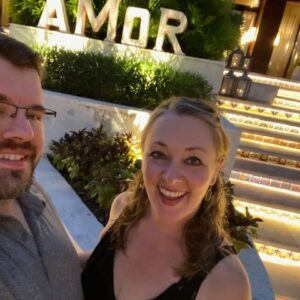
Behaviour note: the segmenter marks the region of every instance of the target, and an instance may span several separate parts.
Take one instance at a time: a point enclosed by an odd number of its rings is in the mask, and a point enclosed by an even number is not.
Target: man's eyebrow
[[[44,110],[46,110],[46,108],[42,105],[34,105],[27,108],[33,109]]]

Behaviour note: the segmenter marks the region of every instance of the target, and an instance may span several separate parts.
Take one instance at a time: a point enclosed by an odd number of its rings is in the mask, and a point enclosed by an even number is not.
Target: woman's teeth
[[[159,190],[163,195],[169,198],[178,198],[184,195],[186,193],[184,192],[173,192],[165,189],[161,187],[160,186]]]

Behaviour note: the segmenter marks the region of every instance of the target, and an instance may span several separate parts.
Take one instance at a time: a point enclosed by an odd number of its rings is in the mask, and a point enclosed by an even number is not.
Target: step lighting
[[[282,265],[291,266],[295,266],[300,268],[300,254],[299,252],[295,252],[285,249],[272,246],[268,245],[266,245],[257,241],[254,242],[255,246],[259,254],[259,255],[263,261]]]
[[[297,94],[297,91],[300,91],[300,83],[277,78],[266,77],[266,76],[255,75],[252,73],[249,74],[249,75],[251,79],[255,82],[265,84],[267,84],[280,87],[279,91],[277,91],[281,94],[286,95],[290,95]],[[284,89],[291,89],[295,91],[288,91]]]
[[[296,101],[300,102],[300,90],[298,87],[297,90],[291,90],[281,89],[281,87],[278,91],[277,96],[283,98],[287,98],[292,99]]]
[[[290,183],[292,182],[283,181],[275,179],[259,176],[253,174],[242,172],[232,170],[230,175],[230,179],[233,183],[236,182],[245,182],[253,186],[266,188],[275,191],[275,190],[295,195],[300,196],[300,184]]]
[[[239,114],[226,113],[222,112],[223,116],[225,117],[231,122],[237,125],[247,126],[248,127],[257,128],[279,133],[292,135],[298,137],[300,134],[300,127],[292,126],[280,123],[273,122],[262,120],[258,118],[249,117],[238,115]]]
[[[239,149],[237,151],[237,156],[242,157],[240,158],[255,160],[265,162],[271,164],[275,164],[287,166],[287,167],[300,168],[300,162],[299,160],[295,160],[284,158],[286,157],[279,156],[263,153],[245,150]]]
[[[249,114],[268,117],[272,117],[273,119],[286,120],[295,122],[300,123],[300,113],[294,113],[287,111],[277,109],[269,108],[261,106],[249,104],[236,102],[220,98],[218,102],[220,108],[222,109],[233,110],[237,112],[243,112]]]
[[[255,217],[259,217],[263,219],[266,218],[276,221],[295,226],[300,227],[300,214],[298,213],[293,212],[281,209],[277,209],[270,207],[262,205],[260,205],[248,202],[235,198],[233,202],[234,203],[234,207],[241,213],[245,213],[245,209],[248,208],[250,214],[254,216]]]
[[[300,111],[300,102],[298,102],[290,100],[279,98],[277,98],[277,97],[273,99],[272,105],[278,107],[290,109]],[[299,97],[300,99],[300,94]]]
[[[259,143],[266,145],[266,146],[271,145],[275,146],[279,149],[283,149],[292,151],[293,152],[299,152],[296,150],[300,150],[300,143],[299,143],[292,141],[266,136],[255,134],[250,133],[246,132],[242,132],[241,137],[241,141]]]

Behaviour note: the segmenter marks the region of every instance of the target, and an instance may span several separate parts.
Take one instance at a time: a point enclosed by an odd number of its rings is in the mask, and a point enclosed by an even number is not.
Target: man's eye
[[[44,116],[44,112],[40,111],[28,111],[27,113],[27,117],[29,120],[36,121],[42,121]]]
[[[188,165],[195,166],[202,165],[202,162],[199,158],[195,157],[190,157],[185,160],[185,161]]]
[[[149,156],[154,158],[155,159],[162,159],[166,157],[166,156],[163,152],[159,151],[152,151],[149,155]]]

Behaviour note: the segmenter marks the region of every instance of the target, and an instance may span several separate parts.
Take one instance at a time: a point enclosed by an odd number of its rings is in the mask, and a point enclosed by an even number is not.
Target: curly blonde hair
[[[188,222],[184,226],[182,232],[186,256],[184,263],[175,270],[179,276],[190,277],[199,272],[208,272],[213,267],[216,255],[222,244],[225,238],[228,238],[225,228],[225,217],[226,201],[224,192],[222,175],[220,173],[216,182],[206,194],[198,210]],[[220,117],[216,106],[213,101],[183,97],[173,97],[164,101],[153,111],[141,137],[141,142],[142,150],[149,130],[155,121],[161,116],[170,111],[179,115],[193,116],[209,124],[212,131],[216,152],[218,158],[225,158],[229,149],[229,140],[220,122]],[[130,201],[112,227],[113,243],[117,249],[125,249],[128,234],[130,230],[146,213],[150,205],[144,185],[141,171],[136,176],[135,180],[130,189],[133,191]]]

